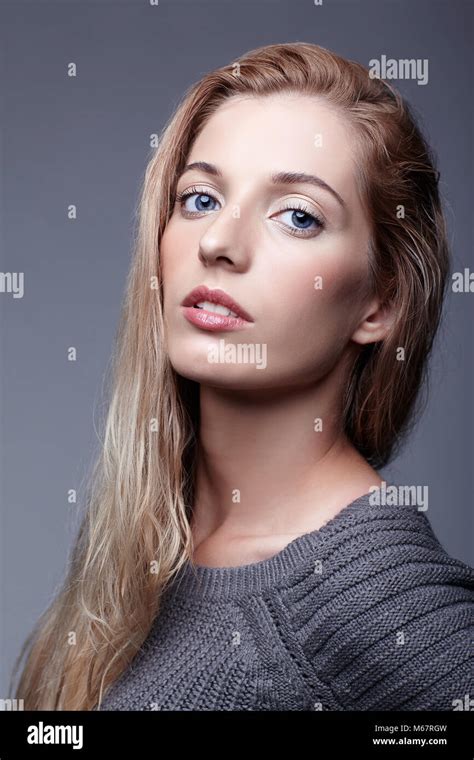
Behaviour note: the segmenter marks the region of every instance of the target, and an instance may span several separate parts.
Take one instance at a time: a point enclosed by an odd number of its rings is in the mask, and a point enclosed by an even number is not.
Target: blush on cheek
[[[325,271],[322,277],[322,282],[321,291],[327,299],[349,304],[354,303],[358,303],[367,293],[367,286],[369,281],[369,277],[367,267],[360,267],[348,269],[347,265],[332,269],[331,271]]]

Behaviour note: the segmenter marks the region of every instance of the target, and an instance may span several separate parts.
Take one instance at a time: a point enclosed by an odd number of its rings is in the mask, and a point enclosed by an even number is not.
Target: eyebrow
[[[329,185],[319,177],[302,172],[294,172],[283,171],[271,174],[271,180],[272,184],[311,184],[330,193],[338,201],[342,208],[346,209],[346,203],[342,197]],[[184,175],[187,171],[198,170],[216,177],[223,177],[222,172],[214,165],[204,161],[197,161],[185,166],[180,176]]]

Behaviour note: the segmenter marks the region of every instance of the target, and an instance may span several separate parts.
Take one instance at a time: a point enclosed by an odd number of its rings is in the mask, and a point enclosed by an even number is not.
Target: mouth
[[[253,323],[253,319],[249,313],[229,295],[221,289],[210,289],[202,285],[190,291],[181,304],[184,315],[189,321],[197,326],[210,331],[243,329]]]

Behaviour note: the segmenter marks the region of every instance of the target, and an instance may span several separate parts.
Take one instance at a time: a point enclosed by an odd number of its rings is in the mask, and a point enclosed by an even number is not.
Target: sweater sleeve
[[[473,673],[471,656],[474,603],[474,572],[472,568],[447,554],[435,536],[425,515],[410,511],[409,515],[392,511],[367,524],[358,523],[331,537],[300,575],[293,591],[293,622],[305,657],[317,677],[329,685],[341,709],[358,711],[377,710],[460,710],[474,695]]]

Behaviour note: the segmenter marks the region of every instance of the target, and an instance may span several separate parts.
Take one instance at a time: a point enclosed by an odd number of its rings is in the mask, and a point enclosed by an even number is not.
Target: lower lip
[[[182,307],[183,313],[186,319],[193,324],[202,329],[210,331],[240,330],[250,326],[252,323],[242,318],[238,317],[227,316],[193,307]]]

